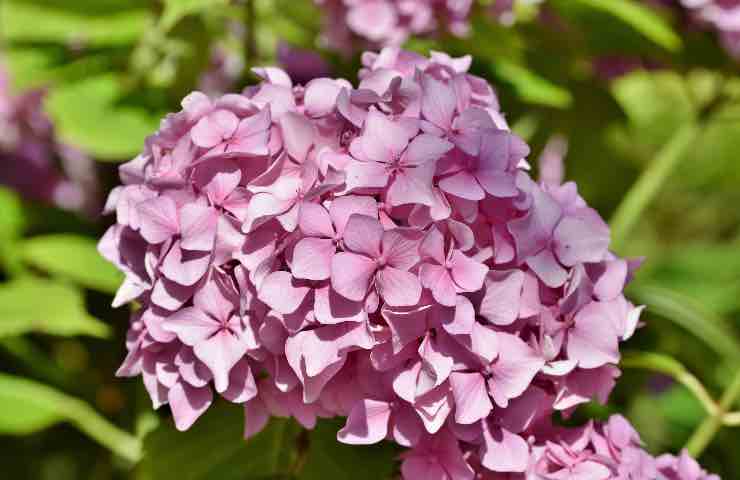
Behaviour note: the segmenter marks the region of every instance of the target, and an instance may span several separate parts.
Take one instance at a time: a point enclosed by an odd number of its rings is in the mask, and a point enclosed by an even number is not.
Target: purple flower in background
[[[55,135],[53,125],[43,110],[43,100],[46,93],[42,90],[32,90],[16,95],[11,92],[11,78],[0,64],[0,183],[18,191],[24,197],[54,205],[60,208],[92,214],[97,213],[99,194],[94,162],[82,152],[71,146],[59,142]]]

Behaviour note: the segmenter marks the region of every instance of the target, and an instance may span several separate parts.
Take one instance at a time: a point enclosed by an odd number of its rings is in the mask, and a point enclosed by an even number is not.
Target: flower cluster
[[[52,123],[43,110],[44,90],[31,90],[19,95],[12,95],[10,77],[0,65],[0,185],[9,186],[30,199],[50,203],[61,208],[91,213],[98,210],[97,182],[93,161],[77,149],[57,141]],[[56,164],[57,159],[61,160],[61,170]]]
[[[474,1],[469,0],[314,0],[326,13],[326,24],[325,39],[331,45],[342,50],[352,44],[353,37],[358,37],[374,45],[400,45],[411,36],[430,34],[442,30],[460,36],[465,35],[470,27],[468,21]],[[511,8],[511,1],[496,2],[494,13],[498,16],[504,16]]]
[[[653,457],[644,450],[639,435],[624,417],[616,414],[603,424],[590,422],[585,426],[577,428],[565,428],[545,426],[535,435],[529,438],[532,452],[526,472],[515,475],[483,475],[475,478],[494,480],[505,478],[509,480],[525,479],[548,480],[574,479],[603,480],[615,479],[654,480],[719,480],[718,476],[706,473],[684,449],[678,457],[669,454]],[[422,470],[405,475],[409,478],[426,478],[421,475],[426,472]],[[412,463],[408,468],[414,468]]]
[[[561,184],[562,167],[548,165],[539,184],[529,176],[528,146],[509,130],[491,85],[467,71],[472,60],[433,52],[429,58],[389,47],[379,53],[364,53],[357,89],[344,79],[317,78],[304,86],[293,85],[287,73],[275,68],[255,69],[263,81],[241,93],[211,99],[196,91],[183,100],[183,110],[164,119],[158,132],[147,140],[144,152],[119,170],[123,184],[112,192],[105,208],[118,218],[99,243],[100,252],[127,275],[113,304],[136,300],[140,307],[133,315],[127,343],[128,354],[118,373],[123,376],[141,375],[155,407],[169,403],[178,429],[188,429],[210,406],[214,393],[245,406],[247,437],[260,430],[271,416],[290,416],[311,429],[319,417],[348,417],[337,438],[347,444],[369,444],[388,439],[411,449],[405,454],[404,477],[471,479],[526,472],[539,447],[529,441],[556,410],[565,415],[593,397],[604,402],[618,377],[619,342],[633,335],[641,309],[624,299],[622,291],[636,265],[608,252],[609,227],[580,197],[574,183]],[[591,445],[547,445],[543,460],[563,470],[586,458],[601,457],[605,442],[591,435]],[[614,433],[613,443],[632,442],[622,433]],[[546,157],[556,162],[562,143]],[[599,435],[611,438],[611,426]]]
[[[740,58],[740,0],[680,0],[681,5],[690,11],[697,21],[710,26],[718,32],[720,41],[729,54],[736,58]]]

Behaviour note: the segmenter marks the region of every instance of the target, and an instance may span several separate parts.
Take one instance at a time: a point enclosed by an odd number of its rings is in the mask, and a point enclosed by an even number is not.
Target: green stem
[[[740,361],[740,343],[732,330],[725,320],[707,311],[693,300],[679,293],[654,284],[637,283],[630,286],[628,290],[629,295],[641,303],[649,306],[650,311],[680,326],[702,341],[721,357],[735,361]]]
[[[718,414],[718,406],[701,382],[683,366],[680,362],[669,356],[661,354],[649,352],[632,352],[623,354],[621,365],[627,368],[636,368],[649,370],[661,373],[671,377],[684,386],[698,399],[706,411],[710,416],[714,416]]]
[[[246,57],[248,66],[252,68],[257,59],[257,47],[256,26],[257,22],[256,15],[255,0],[246,0]]]
[[[738,370],[729,386],[723,394],[719,402],[716,414],[705,419],[694,432],[686,445],[686,447],[690,454],[696,458],[700,456],[705,449],[709,445],[724,423],[726,413],[740,396],[740,370]]]
[[[74,425],[102,445],[121,457],[132,463],[136,463],[140,460],[142,452],[141,442],[134,436],[120,429],[111,423],[83,401],[67,397],[64,402],[59,404],[59,409],[64,411],[66,415]]]
[[[694,141],[699,131],[698,126],[694,123],[690,123],[680,128],[658,153],[656,158],[647,168],[628,192],[617,209],[610,222],[612,230],[612,247],[615,251],[619,251],[623,248],[628,237],[633,228],[642,215],[645,209],[654,198]]]

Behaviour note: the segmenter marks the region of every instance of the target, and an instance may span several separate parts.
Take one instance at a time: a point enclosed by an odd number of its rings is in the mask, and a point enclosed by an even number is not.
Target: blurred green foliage
[[[645,326],[623,349],[635,352],[656,352],[672,360],[626,367],[608,406],[585,406],[578,414],[602,416],[615,411],[624,412],[635,423],[651,451],[678,451],[707,418],[706,408],[686,384],[669,377],[677,372],[697,379],[711,398],[718,399],[740,370],[740,75],[740,65],[728,58],[708,31],[682,31],[679,18],[632,0],[547,0],[544,12],[522,1],[515,26],[506,27],[478,15],[468,38],[411,39],[406,47],[424,52],[433,49],[474,56],[473,71],[495,83],[510,124],[539,152],[554,133],[569,138],[567,173],[590,203],[617,223],[618,254],[648,257],[629,291],[634,300],[646,304]],[[392,472],[396,452],[386,446],[359,449],[335,444],[336,423],[324,422],[313,433],[301,432],[293,422],[275,420],[258,438],[242,443],[242,413],[234,404],[215,407],[187,433],[176,433],[169,420],[159,421],[139,382],[118,381],[112,376],[122,358],[128,311],[108,307],[121,276],[97,255],[94,245],[109,220],[84,218],[19,199],[13,192],[0,188],[0,362],[0,458],[5,478],[65,479],[158,478],[289,478],[387,478]],[[62,139],[94,155],[107,189],[116,184],[115,164],[134,156],[166,112],[177,110],[180,99],[197,85],[214,46],[225,48],[249,67],[274,62],[279,41],[321,51],[341,77],[358,68],[358,58],[323,50],[318,39],[322,19],[310,0],[255,0],[252,18],[244,0],[3,0],[0,4],[0,46],[18,91],[41,85],[49,90],[46,106]],[[740,428],[721,428],[703,455],[702,463],[727,479],[738,478]],[[636,59],[659,68],[639,71],[611,80],[600,75],[594,63],[604,56]],[[234,90],[254,81],[246,67]]]

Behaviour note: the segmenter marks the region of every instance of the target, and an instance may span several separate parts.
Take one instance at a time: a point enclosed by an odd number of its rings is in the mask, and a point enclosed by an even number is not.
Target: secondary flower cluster
[[[718,32],[720,41],[724,47],[730,54],[736,58],[740,58],[740,0],[680,0],[680,3],[693,14],[698,22],[712,26]]]
[[[475,0],[313,0],[316,4],[324,10],[326,15],[325,21],[326,29],[324,33],[325,41],[331,46],[340,50],[347,50],[358,37],[372,46],[385,46],[402,45],[410,36],[428,35],[438,33],[443,31],[458,36],[465,36],[470,29],[469,19],[476,4]],[[496,0],[487,7],[489,16],[503,23],[511,23],[513,19],[513,0]]]
[[[638,434],[624,417],[615,414],[604,424],[590,422],[581,428],[565,428],[546,426],[530,439],[532,452],[526,472],[512,475],[480,475],[474,478],[484,480],[563,480],[568,479],[601,480],[615,479],[626,480],[719,480],[718,476],[706,473],[684,449],[678,457],[669,454],[653,457],[644,450]],[[421,469],[404,473],[409,478],[427,478],[429,471]],[[410,455],[402,467],[411,469],[416,468]],[[459,478],[452,476],[432,475],[431,478]]]
[[[75,148],[59,143],[55,136],[52,123],[43,110],[44,90],[32,90],[16,96],[11,93],[10,77],[0,64],[0,185],[9,186],[28,198],[53,204],[61,208],[90,212],[98,209],[97,183],[93,161]],[[57,164],[57,159],[61,160],[61,170]]]
[[[310,429],[320,417],[347,416],[337,439],[347,444],[369,444],[388,439],[409,448],[403,468],[407,479],[419,479],[421,471],[440,479],[494,478],[492,473],[525,473],[540,450],[548,468],[568,468],[590,457],[611,470],[615,461],[601,459],[604,442],[590,436],[592,444],[538,446],[528,440],[555,410],[566,414],[594,397],[604,402],[618,376],[619,342],[633,335],[641,311],[621,295],[635,265],[608,252],[609,228],[578,194],[574,183],[561,184],[561,169],[549,165],[542,183],[529,178],[528,146],[508,129],[493,89],[485,80],[467,73],[471,60],[433,52],[430,58],[388,47],[379,53],[364,53],[357,89],[344,79],[319,78],[299,87],[279,68],[255,69],[263,81],[241,93],[211,99],[197,91],[183,100],[181,112],[167,116],[139,156],[119,169],[123,184],[110,194],[106,209],[118,217],[99,244],[100,252],[127,274],[113,304],[137,301],[120,376],[142,376],[155,408],[169,403],[178,429],[187,429],[210,407],[214,392],[245,407],[247,437],[260,430],[272,416],[291,416]],[[616,443],[632,440],[616,433]]]

